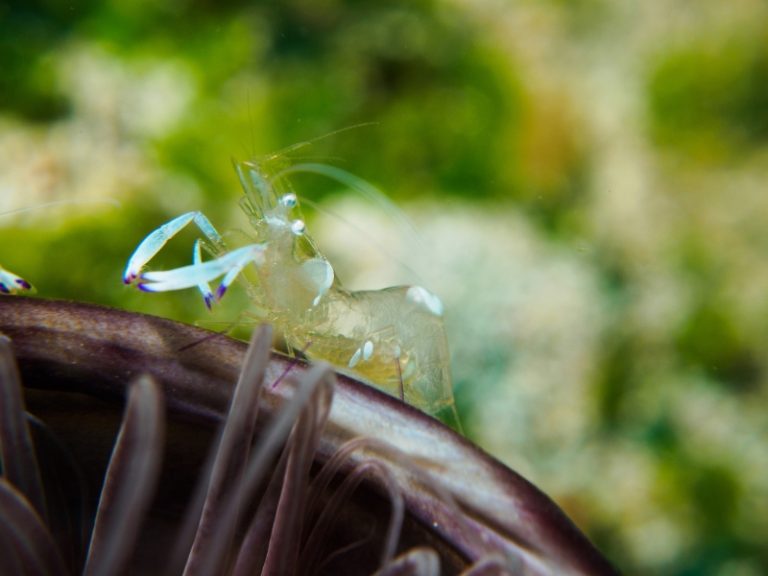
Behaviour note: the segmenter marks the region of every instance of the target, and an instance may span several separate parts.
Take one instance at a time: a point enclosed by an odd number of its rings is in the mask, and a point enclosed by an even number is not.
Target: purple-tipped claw
[[[21,278],[16,278],[16,282],[22,289],[26,290],[30,290],[31,288],[31,284],[25,280]]]
[[[221,299],[224,295],[226,292],[228,287],[225,285],[220,285],[217,290],[216,293],[216,300],[221,300]]]
[[[0,283],[0,293],[6,294],[10,294],[10,290],[4,283]]]
[[[210,311],[212,308],[213,299],[213,295],[209,293],[208,293],[204,295],[204,301],[206,306]]]

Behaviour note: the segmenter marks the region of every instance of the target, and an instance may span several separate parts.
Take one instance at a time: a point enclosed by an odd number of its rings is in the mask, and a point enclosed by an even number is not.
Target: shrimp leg
[[[14,294],[26,291],[30,292],[34,290],[31,284],[22,278],[0,266],[0,294]]]

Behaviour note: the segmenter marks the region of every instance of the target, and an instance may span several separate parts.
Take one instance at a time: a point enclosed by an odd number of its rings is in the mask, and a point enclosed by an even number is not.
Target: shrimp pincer
[[[401,286],[375,290],[349,291],[343,287],[328,259],[320,252],[301,218],[298,198],[287,182],[287,173],[302,171],[302,164],[273,174],[256,162],[241,162],[235,166],[245,191],[241,204],[255,231],[255,242],[233,250],[228,250],[221,235],[201,212],[188,212],[164,224],[149,234],[138,246],[128,261],[123,278],[125,283],[150,292],[197,288],[209,308],[223,297],[230,285],[246,267],[253,266],[255,279],[248,278],[246,285],[259,316],[277,327],[292,350],[302,350],[309,357],[328,361],[340,368],[352,370],[379,388],[459,428],[452,390],[447,341],[443,318],[443,305],[437,296],[421,286]],[[193,264],[165,271],[142,271],[166,243],[190,223],[195,223],[214,258],[203,262],[200,239],[193,244]],[[218,286],[214,291],[209,284],[218,279]]]
[[[34,288],[28,281],[0,266],[0,294],[18,294],[24,292],[33,292]]]

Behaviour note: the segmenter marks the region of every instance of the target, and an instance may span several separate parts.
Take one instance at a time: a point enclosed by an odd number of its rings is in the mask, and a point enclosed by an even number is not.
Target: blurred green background
[[[0,8],[0,263],[36,284],[40,296],[84,300],[191,321],[222,330],[237,320],[248,322],[244,290],[231,292],[215,314],[208,314],[194,291],[149,296],[122,286],[119,276],[130,252],[149,230],[183,211],[201,209],[236,244],[248,226],[237,205],[240,191],[230,160],[256,157],[342,128],[368,123],[294,150],[293,157],[339,165],[383,189],[413,223],[416,234],[384,210],[318,178],[301,178],[298,192],[323,207],[308,214],[310,229],[350,287],[376,288],[417,278],[446,301],[458,403],[471,438],[551,494],[611,559],[627,573],[756,575],[768,573],[768,36],[768,4],[755,0],[670,2],[447,0],[435,1],[291,0],[283,2],[139,1],[30,2],[13,0]],[[194,232],[174,241],[157,266],[189,262]]]

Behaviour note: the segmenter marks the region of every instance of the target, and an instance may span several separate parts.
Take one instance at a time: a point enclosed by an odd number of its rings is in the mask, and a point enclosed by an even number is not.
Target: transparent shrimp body
[[[280,173],[272,178],[264,167],[256,163],[246,162],[235,165],[246,193],[241,203],[255,231],[255,243],[203,263],[196,244],[194,265],[170,271],[141,273],[141,268],[176,231],[191,221],[195,221],[219,253],[222,245],[221,237],[200,213],[190,213],[179,217],[150,234],[137,249],[126,270],[125,280],[149,291],[198,286],[209,304],[222,296],[233,278],[246,267],[247,286],[257,315],[274,325],[283,335],[288,345],[295,350],[303,350],[308,357],[322,359],[359,374],[379,388],[439,418],[458,429],[449,368],[449,356],[441,302],[436,296],[420,286],[400,286],[380,290],[348,291],[341,285],[330,262],[319,250],[309,234],[301,217],[297,197]],[[214,294],[206,284],[223,273],[224,278]],[[244,256],[232,256],[240,251]]]

